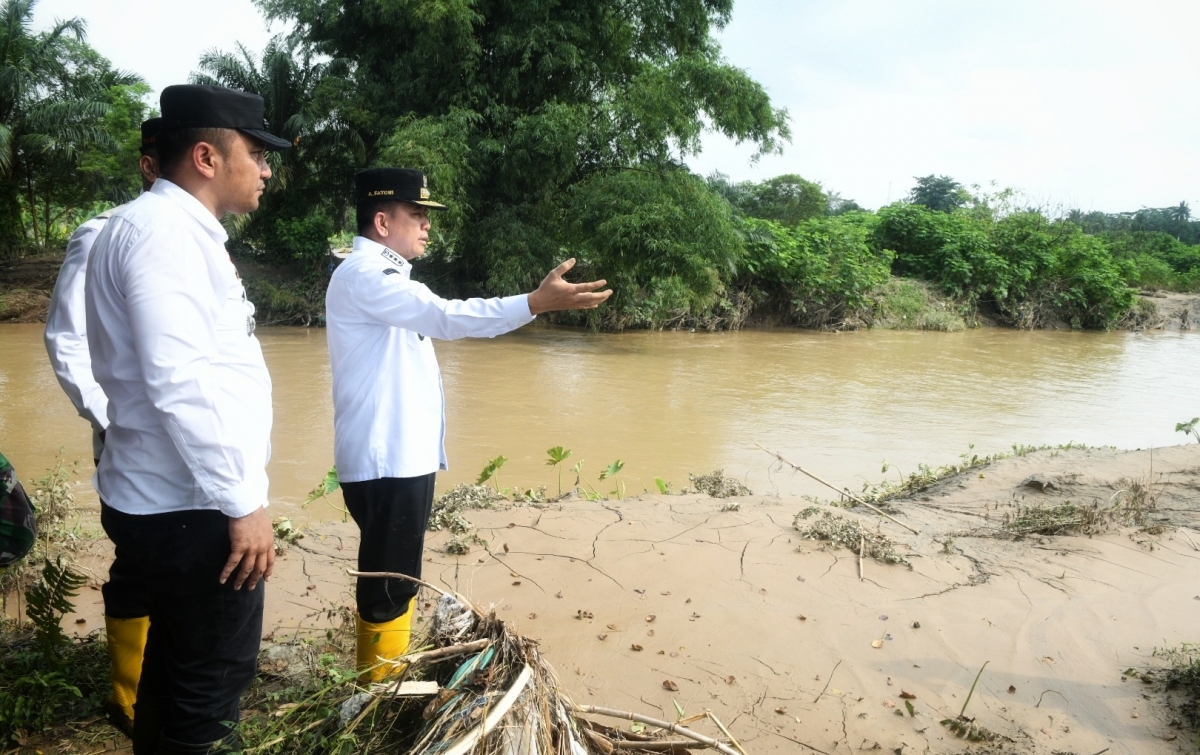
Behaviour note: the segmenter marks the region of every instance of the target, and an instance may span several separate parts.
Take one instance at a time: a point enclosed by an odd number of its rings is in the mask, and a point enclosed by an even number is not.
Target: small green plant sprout
[[[672,492],[672,484],[657,476],[654,481],[660,494],[665,495],[670,495]]]
[[[330,468],[319,484],[310,491],[303,504],[305,508],[319,498],[324,498],[340,488],[336,465]]]
[[[476,481],[475,485],[481,485],[491,479],[496,491],[500,491],[496,475],[500,468],[507,462],[508,458],[502,455],[500,455],[488,461],[481,471]]]
[[[306,508],[314,502],[320,499],[343,515],[343,521],[347,520],[349,513],[347,509],[337,506],[327,497],[340,488],[340,484],[336,464],[330,468],[322,479],[308,494],[301,508]]]
[[[600,481],[615,477],[624,468],[624,462],[619,459],[609,465],[600,473],[599,478]],[[610,496],[615,496],[619,498],[624,498],[625,487],[623,482],[618,480],[616,483],[616,488],[610,492]]]
[[[1186,434],[1195,437],[1198,442],[1200,442],[1200,429],[1197,428],[1198,423],[1200,423],[1200,417],[1195,417],[1191,421],[1183,423],[1177,423],[1175,427],[1175,432],[1182,432]]]
[[[553,468],[557,468],[558,476],[558,496],[562,498],[562,472],[561,463],[571,456],[571,449],[566,449],[560,445],[551,448],[547,450],[548,457],[545,463]]]
[[[973,742],[984,741],[993,741],[1000,738],[1007,739],[975,723],[973,719],[966,717],[965,713],[979,680],[990,661],[985,661],[976,676],[957,718],[953,719],[943,719],[940,723],[945,726],[957,736]]]

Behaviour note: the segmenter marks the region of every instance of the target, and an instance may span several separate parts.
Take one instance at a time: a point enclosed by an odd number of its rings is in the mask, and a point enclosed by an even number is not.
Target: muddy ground
[[[622,501],[578,500],[465,512],[482,540],[463,556],[445,553],[448,533],[430,533],[424,577],[488,606],[541,645],[576,700],[675,720],[677,703],[688,714],[709,708],[727,723],[748,752],[970,752],[1159,754],[1195,751],[1194,734],[1182,729],[1159,691],[1122,672],[1161,664],[1154,651],[1200,638],[1200,444],[1147,451],[1084,450],[1044,451],[974,469],[890,506],[917,534],[861,508],[825,507],[799,523],[803,526],[827,511],[887,537],[908,565],[865,560],[861,580],[857,552],[802,537],[793,519],[813,503],[800,498],[647,495]],[[352,605],[355,526],[337,522],[318,524],[280,559],[268,589],[268,638],[274,642],[319,631],[339,621],[337,607]],[[1137,521],[1094,515],[1090,534],[1013,534],[1012,527],[1069,504],[1135,513]],[[992,743],[964,743],[939,722],[958,715],[977,672],[987,662],[965,714],[998,738]],[[100,593],[92,589],[64,624],[86,631],[101,625]],[[106,548],[97,543],[94,564],[100,577]]]

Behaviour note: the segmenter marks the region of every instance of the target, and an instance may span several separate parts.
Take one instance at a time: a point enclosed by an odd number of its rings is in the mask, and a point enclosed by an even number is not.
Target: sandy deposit
[[[830,509],[892,539],[912,568],[867,560],[860,580],[857,553],[800,537],[792,519],[812,503],[799,498],[648,495],[622,501],[582,501],[465,512],[487,544],[457,557],[444,552],[448,533],[430,533],[424,577],[493,607],[522,632],[537,639],[577,701],[676,719],[676,702],[688,715],[708,708],[726,722],[749,752],[847,752],[880,748],[885,752],[1164,753],[1186,752],[1192,735],[1170,725],[1173,715],[1152,688],[1121,674],[1126,668],[1158,665],[1152,650],[1196,640],[1200,608],[1200,445],[1145,451],[1082,450],[1038,453],[972,470],[892,506],[902,520],[921,530],[919,536],[864,510]],[[352,584],[343,571],[353,565],[357,534],[352,524],[327,524],[312,531],[279,561],[268,592],[269,636],[278,639],[338,622],[334,608],[352,604]],[[1011,537],[1001,526],[1024,506],[1121,502],[1136,481],[1147,483],[1157,506],[1143,527],[1098,524],[1094,535]],[[959,740],[938,722],[957,715],[983,662],[988,663],[965,713],[1005,739],[973,745]],[[99,592],[81,599],[82,628],[98,626]],[[1032,475],[1054,484],[1044,491],[1021,484]],[[905,713],[906,693],[916,714]]]

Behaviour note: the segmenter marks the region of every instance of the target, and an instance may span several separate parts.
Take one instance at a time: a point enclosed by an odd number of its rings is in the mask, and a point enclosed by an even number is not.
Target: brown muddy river
[[[716,334],[671,332],[604,335],[532,326],[496,339],[437,343],[447,399],[449,471],[439,475],[439,490],[475,478],[488,459],[502,454],[510,459],[499,473],[499,485],[557,489],[557,474],[544,463],[548,447],[560,445],[573,450],[567,466],[583,459],[583,480],[606,494],[615,484],[596,480],[601,469],[619,458],[626,463],[618,478],[631,494],[654,488],[656,476],[685,487],[689,475],[719,468],[744,480],[757,493],[829,493],[807,479],[775,469],[758,442],[836,483],[857,490],[866,481],[879,482],[884,459],[891,465],[890,475],[953,461],[973,443],[973,454],[1006,451],[1014,444],[1080,443],[1138,448],[1182,443],[1173,426],[1200,413],[1200,334],[1028,332],[986,328],[957,334],[878,331],[837,334],[779,329]],[[337,513],[320,504],[303,513],[298,506],[332,462],[332,411],[325,331],[262,327],[259,332],[275,387],[271,500],[278,513],[326,518]],[[44,473],[61,446],[66,460],[82,459],[79,500],[95,501],[86,473],[90,468],[90,432],[57,385],[42,346],[41,325],[0,325],[0,447],[26,482]],[[574,474],[564,469],[564,486],[574,483]]]

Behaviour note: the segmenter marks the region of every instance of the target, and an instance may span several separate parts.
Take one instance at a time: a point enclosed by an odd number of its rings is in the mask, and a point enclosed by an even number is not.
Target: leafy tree
[[[354,87],[344,107],[363,136],[369,160],[412,165],[431,172],[433,195],[453,200],[458,215],[434,221],[440,235],[422,274],[462,293],[513,293],[535,283],[555,261],[571,254],[598,254],[592,270],[613,280],[637,269],[639,290],[652,291],[662,280],[651,261],[636,261],[633,255],[601,254],[605,239],[580,237],[604,225],[571,217],[580,196],[599,196],[621,170],[639,174],[626,180],[636,189],[686,193],[699,202],[699,188],[676,175],[683,157],[697,152],[706,127],[771,152],[789,137],[785,111],[774,108],[762,87],[723,59],[712,34],[729,20],[733,0],[495,0],[485,3],[463,0],[399,3],[388,0],[256,0],[270,18],[293,21],[296,34],[314,53],[352,61]],[[688,305],[699,305],[715,288],[708,284]],[[680,279],[692,279],[699,268],[688,263]],[[708,252],[694,247],[686,257],[701,258]]]
[[[274,262],[304,261],[311,271],[326,260],[328,240],[341,225],[351,198],[345,190],[354,170],[365,165],[365,146],[357,130],[350,125],[344,103],[352,86],[349,80],[350,64],[344,59],[317,61],[312,52],[278,36],[271,40],[258,58],[241,43],[233,54],[212,50],[201,56],[199,71],[191,76],[192,83],[220,85],[262,95],[269,129],[273,134],[293,142],[293,149],[271,154],[273,176],[259,209],[236,227],[238,241]]]
[[[966,205],[970,201],[971,196],[962,185],[948,176],[938,176],[931,174],[923,177],[915,177],[916,184],[908,196],[908,201],[913,204],[922,205],[934,211],[948,213]]]
[[[105,130],[104,118],[111,111],[109,89],[140,83],[139,77],[113,70],[110,64],[83,43],[86,26],[80,18],[57,22],[50,30],[35,35],[30,29],[35,0],[5,0],[0,7],[0,177],[0,254],[11,256],[21,253],[29,237],[35,245],[45,244],[63,234],[57,223],[72,210],[97,198],[105,188],[77,172],[83,156],[92,149],[116,150],[115,140]],[[29,217],[28,230],[22,218],[22,208]]]

